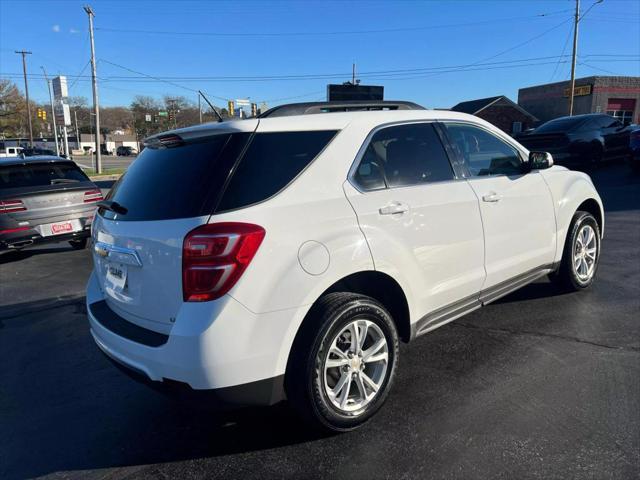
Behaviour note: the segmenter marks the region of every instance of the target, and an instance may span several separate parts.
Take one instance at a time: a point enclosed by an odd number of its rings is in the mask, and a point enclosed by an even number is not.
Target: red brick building
[[[573,114],[602,113],[607,113],[627,123],[640,123],[640,77],[622,76],[594,76],[576,79],[575,83],[574,104]],[[569,114],[569,95],[570,81],[565,81],[519,89],[518,104],[541,120],[546,121]]]
[[[529,128],[532,128],[538,119],[523,108],[505,96],[496,96],[487,98],[462,102],[454,106],[451,110],[474,115],[479,117],[489,122],[509,134],[516,134]]]

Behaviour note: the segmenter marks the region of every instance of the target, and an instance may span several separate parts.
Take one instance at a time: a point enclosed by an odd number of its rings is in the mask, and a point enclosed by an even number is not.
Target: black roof
[[[31,163],[50,163],[69,162],[76,163],[71,160],[60,157],[54,156],[42,155],[37,156],[19,157],[8,157],[0,158],[0,166],[9,165],[15,165]]]
[[[413,102],[403,101],[333,101],[329,102],[311,102],[287,104],[274,107],[259,115],[259,118],[287,116],[337,112],[356,111],[389,110],[424,110],[425,108]]]
[[[458,104],[451,108],[452,111],[456,111],[462,113],[473,114],[493,103],[504,96],[495,96],[486,98],[468,101],[458,103]]]

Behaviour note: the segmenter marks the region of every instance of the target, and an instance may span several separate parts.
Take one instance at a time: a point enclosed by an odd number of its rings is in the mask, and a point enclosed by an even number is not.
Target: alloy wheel
[[[344,326],[332,340],[322,366],[323,372],[323,385],[325,392],[333,407],[343,414],[354,415],[359,415],[364,409],[380,392],[386,377],[389,360],[389,348],[387,340],[381,328],[374,322],[364,319],[357,319]]]

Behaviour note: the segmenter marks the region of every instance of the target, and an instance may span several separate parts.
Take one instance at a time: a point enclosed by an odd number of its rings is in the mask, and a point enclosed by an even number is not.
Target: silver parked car
[[[22,158],[9,158],[0,160],[0,251],[22,248],[37,243],[67,241],[76,249],[84,248],[90,235],[90,230],[97,203],[103,199],[101,191],[74,162],[59,157],[43,156]]]

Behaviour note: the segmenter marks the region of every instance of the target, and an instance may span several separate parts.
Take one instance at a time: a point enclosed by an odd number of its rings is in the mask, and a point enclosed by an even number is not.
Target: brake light
[[[213,300],[222,296],[232,288],[242,275],[254,257],[265,236],[265,231],[262,227],[253,224],[228,222],[203,225],[193,230],[186,235],[183,244],[183,300],[187,302],[200,302]]]
[[[11,213],[23,211],[27,210],[22,201],[23,200],[0,200],[0,214],[5,213]]]
[[[14,233],[28,230],[31,228],[27,226],[28,227],[21,227],[3,230],[0,230],[0,234],[3,234]]]
[[[96,202],[101,201],[103,200],[103,196],[101,190],[92,190],[88,191],[84,191],[84,203],[92,203]]]

